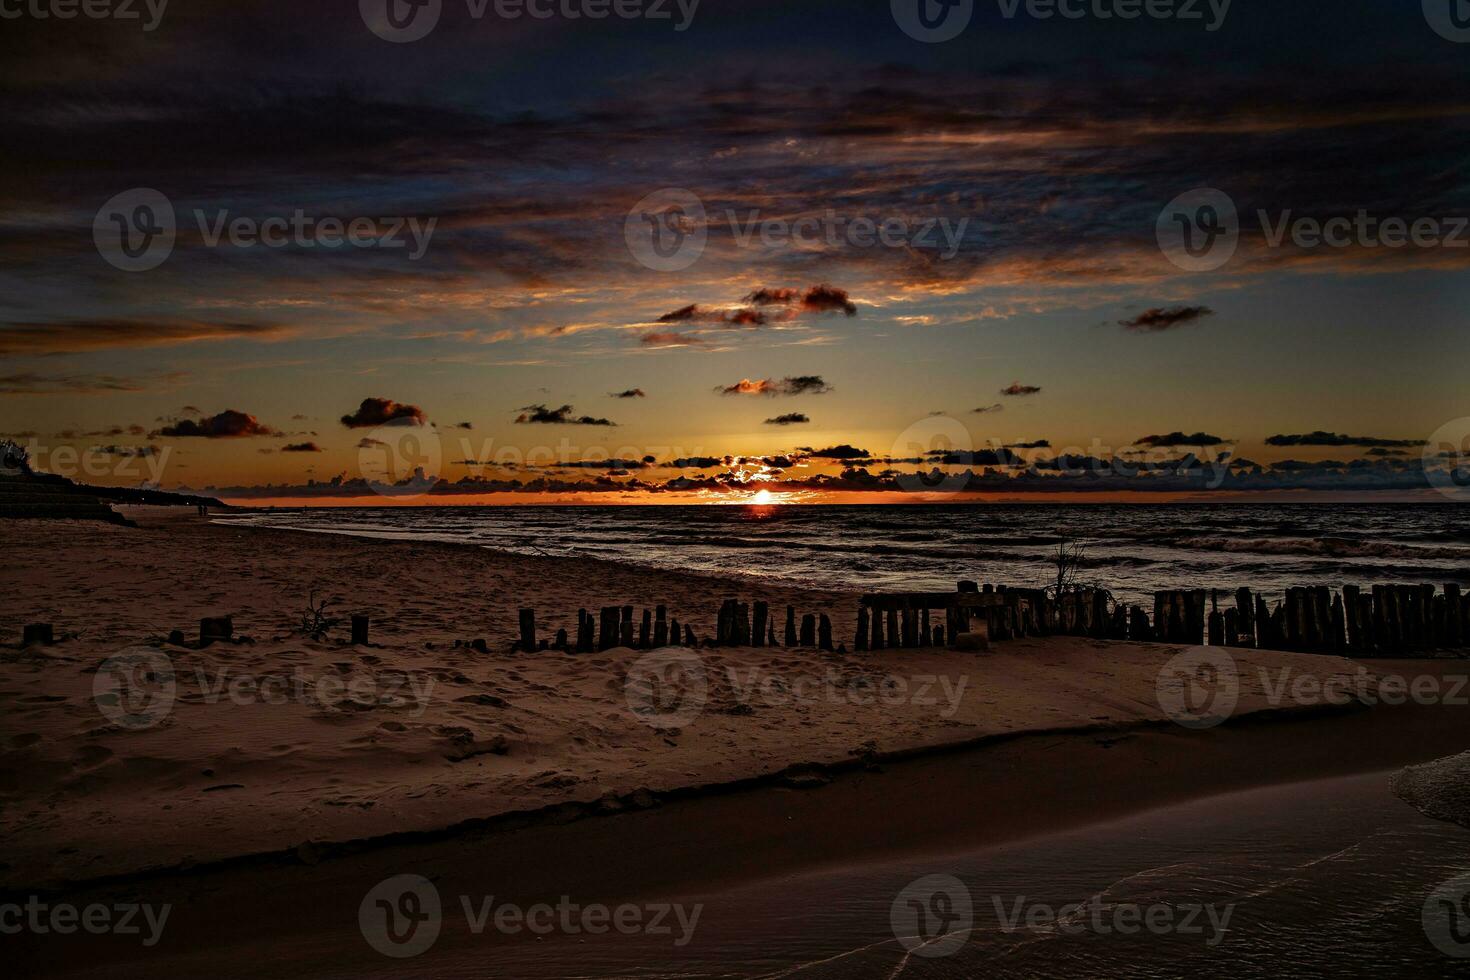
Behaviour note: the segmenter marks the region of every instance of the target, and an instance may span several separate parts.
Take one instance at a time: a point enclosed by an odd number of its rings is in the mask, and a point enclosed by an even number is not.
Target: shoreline
[[[172,904],[174,912],[166,942],[151,951],[107,936],[28,937],[17,952],[65,976],[194,976],[207,967],[221,977],[252,976],[249,949],[270,947],[299,975],[391,976],[400,964],[369,948],[357,931],[357,903],[375,884],[397,874],[422,874],[447,894],[493,892],[498,901],[526,906],[569,894],[579,902],[671,901],[800,876],[903,860],[942,865],[953,855],[1106,825],[1161,809],[1273,786],[1307,784],[1353,775],[1380,777],[1386,787],[1398,768],[1465,744],[1470,721],[1453,721],[1438,707],[1408,706],[1333,713],[1330,717],[1254,719],[1202,733],[1157,726],[1128,733],[1028,734],[979,748],[916,756],[880,767],[839,773],[828,783],[803,789],[766,785],[735,792],[675,799],[593,820],[547,821],[515,828],[468,828],[451,836],[406,838],[387,845],[297,860],[185,871],[79,886],[59,895],[76,904],[128,900]],[[434,950],[451,962],[482,947],[478,936],[446,931]],[[243,919],[231,911],[249,903],[266,903],[281,914]],[[1364,748],[1348,756],[1339,750],[1345,737]],[[502,943],[528,943],[524,937],[500,937]],[[431,956],[414,969],[430,969],[436,960]],[[1418,812],[1403,803],[1406,819]]]

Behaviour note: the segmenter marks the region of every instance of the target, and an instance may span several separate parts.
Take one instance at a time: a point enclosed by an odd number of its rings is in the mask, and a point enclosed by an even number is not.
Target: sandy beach
[[[623,648],[589,654],[511,652],[517,606],[550,611],[662,603],[703,637],[727,595],[831,614],[839,639],[851,633],[856,597],[576,559],[513,556],[485,549],[229,526],[176,511],[133,509],[134,528],[76,522],[13,523],[0,634],[14,638],[26,622],[51,621],[61,641],[52,647],[7,650],[0,662],[0,830],[6,841],[1,881],[7,894],[166,896],[187,910],[165,961],[181,974],[217,965],[189,944],[188,929],[222,920],[224,903],[289,890],[307,901],[288,918],[232,922],[220,943],[282,942],[310,962],[312,935],[337,931],[336,910],[399,866],[440,866],[445,874],[485,874],[525,897],[564,891],[620,898],[754,879],[793,869],[1024,837],[1239,788],[1401,766],[1461,751],[1470,737],[1464,710],[1333,703],[1326,690],[1369,691],[1380,672],[1405,670],[1404,662],[1355,663],[1333,657],[1239,649],[1240,695],[1228,724],[1202,731],[1179,726],[1160,703],[1159,674],[1179,647],[1052,636],[998,643],[989,651],[910,649],[861,654],[802,649],[725,648],[684,651],[704,671],[701,698],[686,714],[648,715],[647,652]],[[165,657],[169,696],[126,713],[106,681],[109,657]],[[351,646],[345,622],[315,640],[299,632],[308,592],[341,613],[371,613],[371,646]],[[230,615],[241,640],[197,649],[165,641],[173,628],[193,639],[199,618]],[[1417,663],[1415,673],[1464,674],[1462,660]],[[89,944],[74,943],[64,951],[79,968]],[[1298,682],[1283,699],[1280,678]]]

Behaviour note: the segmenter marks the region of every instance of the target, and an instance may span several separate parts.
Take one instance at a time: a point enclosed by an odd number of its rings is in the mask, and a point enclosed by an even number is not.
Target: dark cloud
[[[985,414],[1002,412],[1004,409],[1003,404],[998,403],[988,406],[974,408],[973,413],[978,414]]]
[[[670,460],[667,465],[671,468],[684,469],[705,469],[723,465],[724,461],[721,457],[687,457]]]
[[[1225,440],[1220,437],[1201,432],[1187,434],[1181,431],[1176,431],[1171,433],[1145,436],[1136,441],[1135,445],[1157,448],[1192,447],[1200,447],[1215,446],[1223,444]]]
[[[809,423],[810,419],[806,414],[792,412],[766,419],[763,424],[783,426]]]
[[[324,451],[314,442],[306,442],[289,444],[282,446],[280,451],[284,453],[318,453]]]
[[[287,331],[282,325],[171,319],[74,319],[52,322],[14,322],[0,325],[0,356],[59,354],[108,349],[149,347],[209,340],[241,339],[264,340],[283,335]]]
[[[802,296],[801,305],[803,309],[815,312],[840,312],[849,317],[857,316],[857,308],[850,300],[846,290],[823,284],[811,288]]]
[[[362,450],[386,446],[386,442],[376,439],[368,437],[362,437],[355,448]]]
[[[703,344],[704,340],[697,336],[672,332],[650,332],[640,337],[640,343],[645,346],[664,347],[690,346]]]
[[[422,425],[425,421],[425,414],[418,406],[400,403],[390,399],[378,398],[365,398],[356,412],[341,417],[341,424],[348,428],[372,428],[399,421]]]
[[[609,393],[609,397],[624,399],[645,398],[646,394],[642,388],[631,388],[621,392]]]
[[[808,375],[806,376],[787,377],[780,380],[764,379],[758,380],[744,379],[734,384],[715,389],[719,394],[730,395],[792,396],[808,394],[826,394],[833,390],[820,375]]]
[[[1042,388],[1038,386],[1027,385],[1023,385],[1019,383],[1013,383],[1005,388],[1001,389],[1000,394],[1009,397],[1017,397],[1033,395],[1041,392]]]
[[[860,449],[847,444],[838,445],[818,450],[811,450],[806,454],[815,459],[849,460],[858,459],[867,459],[871,457],[871,453],[864,449]]]
[[[259,436],[279,437],[283,433],[259,422],[255,416],[234,410],[226,410],[211,417],[199,419],[181,419],[152,432],[152,436],[214,438],[235,438]]]
[[[1025,450],[1044,449],[1051,448],[1050,440],[1042,439],[1039,440],[1009,444],[1002,448]]]
[[[1131,331],[1149,333],[1164,332],[1193,323],[1213,315],[1215,311],[1205,306],[1176,306],[1168,308],[1154,308],[1146,310],[1134,317],[1119,321],[1119,325]]]
[[[474,427],[472,423],[468,421],[463,421],[456,424],[454,428],[465,430],[473,430]]]
[[[572,405],[564,405],[553,410],[542,404],[532,404],[519,410],[523,413],[514,420],[518,424],[562,424],[596,426],[615,426],[615,423],[605,418],[597,418],[585,415],[579,416],[572,416],[573,409]]]
[[[1397,448],[1415,447],[1422,445],[1422,440],[1402,439],[1388,439],[1366,436],[1353,436],[1317,430],[1311,433],[1301,434],[1283,434],[1273,435],[1267,438],[1266,444],[1279,447],[1364,447]]]

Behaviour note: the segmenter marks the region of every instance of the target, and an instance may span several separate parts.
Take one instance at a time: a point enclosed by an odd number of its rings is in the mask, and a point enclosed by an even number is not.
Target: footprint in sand
[[[81,770],[96,768],[113,757],[114,753],[108,748],[98,745],[87,745],[80,748],[73,759],[73,768]]]

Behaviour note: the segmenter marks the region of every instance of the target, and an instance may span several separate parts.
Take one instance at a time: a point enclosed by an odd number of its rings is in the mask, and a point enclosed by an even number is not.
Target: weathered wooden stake
[[[684,637],[685,641],[684,645],[689,648],[693,648],[697,645],[696,638],[691,626],[686,624],[684,627]]]
[[[520,634],[519,647],[524,652],[533,652],[537,649],[534,610],[529,608],[521,608],[519,612],[519,622]]]
[[[680,621],[676,618],[672,618],[670,623],[669,638],[670,644],[676,646],[680,645],[682,641],[682,634],[680,625]]]
[[[28,624],[23,627],[22,645],[27,647],[36,645],[49,646],[54,644],[54,635],[52,623],[38,623],[36,624]],[[201,637],[202,635],[202,623],[201,625]]]
[[[883,627],[883,617],[880,611],[875,608],[872,612],[871,621],[871,650],[884,650],[886,642]]]
[[[866,652],[869,648],[869,613],[866,606],[860,606],[858,611],[857,630],[853,648],[857,652]]]
[[[200,622],[199,643],[201,647],[207,646],[216,641],[229,641],[233,635],[232,617],[203,617]]]
[[[613,606],[601,607],[598,647],[598,651],[606,651],[616,646],[618,641],[620,612],[618,607]]]
[[[768,604],[763,601],[755,601],[754,606],[751,645],[758,647],[763,646],[766,640],[769,622],[769,611]]]
[[[666,606],[660,605],[656,607],[653,641],[654,646],[660,648],[668,646],[668,623],[666,617]]]
[[[641,649],[649,649],[652,639],[652,614],[650,610],[645,607],[642,612],[638,638],[638,647]]]
[[[369,616],[355,613],[351,618],[351,644],[365,646],[369,644]]]
[[[819,624],[819,645],[821,649],[829,651],[833,650],[832,631],[832,625],[829,617],[825,614],[821,614]]]
[[[900,630],[898,618],[898,614],[896,609],[889,609],[886,614],[886,633],[888,641],[890,647],[901,647],[903,640]]]
[[[1208,642],[1210,646],[1220,646],[1224,645],[1226,634],[1226,628],[1225,615],[1216,610],[1209,613],[1208,618]]]
[[[795,611],[793,606],[788,605],[787,614],[784,632],[784,644],[787,648],[797,646],[797,633],[795,617]]]
[[[816,645],[816,617],[812,614],[805,614],[802,619],[801,626],[800,642],[803,647],[811,647]]]

